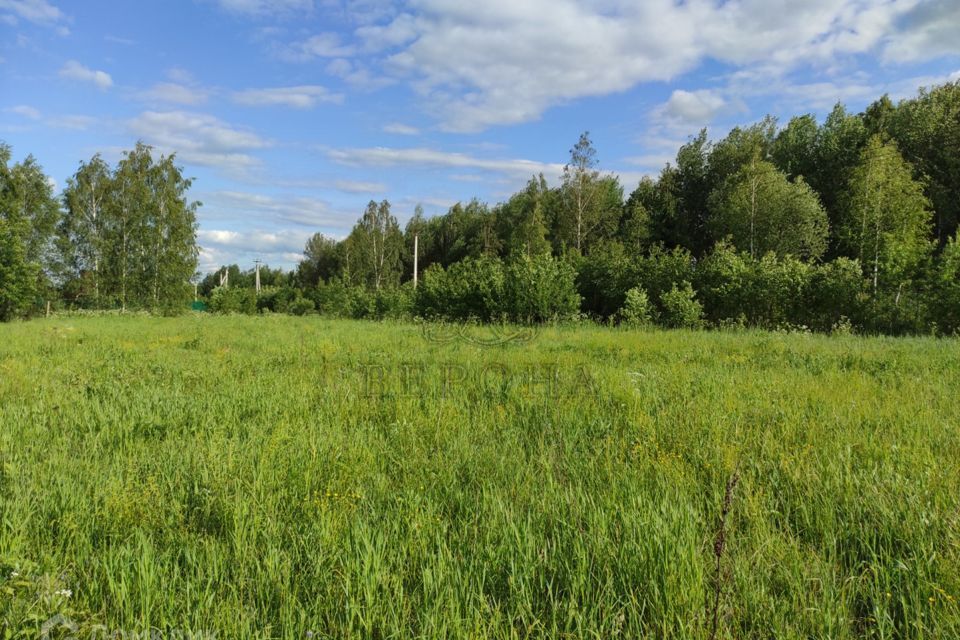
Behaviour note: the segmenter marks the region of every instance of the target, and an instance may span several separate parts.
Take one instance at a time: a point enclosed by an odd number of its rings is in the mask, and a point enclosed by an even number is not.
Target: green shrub
[[[842,257],[815,267],[812,271],[803,304],[803,308],[798,312],[805,324],[818,331],[832,331],[837,324],[849,324],[851,329],[859,323],[863,316],[863,305],[865,297],[865,281],[859,261]]]
[[[644,326],[650,324],[652,320],[652,309],[649,298],[643,289],[635,286],[626,293],[624,305],[620,310],[618,314],[618,318],[621,324],[628,326]]]
[[[779,258],[774,253],[768,253],[754,263],[753,274],[748,291],[749,304],[747,314],[752,325],[772,329],[797,325],[803,308],[803,302],[811,272],[811,266],[791,256]]]
[[[517,322],[540,322],[558,319],[571,319],[579,314],[581,300],[575,285],[576,272],[570,264],[546,254],[533,257],[525,255],[515,258],[507,265],[504,284],[504,313],[510,319]]]
[[[503,262],[496,258],[484,257],[480,258],[468,258],[452,264],[446,270],[439,264],[432,265],[426,271],[416,297],[416,308],[421,315],[428,318],[441,318],[453,320],[475,319],[482,321],[497,320],[505,311],[503,305],[505,276]]]
[[[752,282],[754,278],[754,263],[747,254],[738,253],[733,246],[726,243],[718,243],[714,250],[698,263],[694,282],[707,318],[713,323],[722,326],[736,326],[749,323],[750,312],[754,302],[751,296]]]
[[[222,314],[238,313],[252,315],[257,312],[257,300],[254,290],[240,287],[216,287],[211,294],[209,304],[210,311]]]
[[[693,282],[695,274],[695,266],[693,258],[688,250],[678,247],[668,252],[660,246],[654,246],[645,258],[638,260],[631,278],[631,283],[627,288],[635,286],[642,286],[653,299],[659,299],[662,295],[684,281]]]
[[[390,319],[395,320],[412,318],[414,306],[414,291],[410,282],[399,286],[386,288],[376,292],[374,297],[375,313],[376,319]]]
[[[690,281],[684,281],[679,288],[676,284],[661,296],[661,305],[663,309],[661,316],[661,321],[664,326],[672,328],[686,328],[695,329],[704,327],[703,314],[703,306],[695,297],[695,293]]]
[[[315,310],[315,305],[314,301],[308,298],[305,298],[298,295],[289,305],[287,311],[289,314],[299,316],[305,315]]]
[[[632,286],[636,271],[631,258],[620,243],[601,244],[580,260],[576,279],[577,289],[583,301],[582,310],[589,315],[600,318],[612,317],[623,307],[628,289]]]
[[[263,287],[257,297],[257,311],[262,312],[287,313],[290,305],[300,295],[299,291],[290,287]]]

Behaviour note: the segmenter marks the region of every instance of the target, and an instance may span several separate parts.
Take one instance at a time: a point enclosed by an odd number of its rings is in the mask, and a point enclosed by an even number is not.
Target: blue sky
[[[628,194],[644,174],[655,174],[689,136],[706,125],[716,138],[769,112],[784,119],[810,111],[822,118],[838,99],[857,111],[886,91],[896,99],[912,95],[918,87],[960,78],[960,0],[598,0],[590,3],[567,0],[413,0],[398,2],[367,0],[0,0],[0,139],[12,145],[16,159],[32,152],[61,189],[80,161],[99,152],[112,163],[140,138],[164,153],[176,152],[188,175],[196,179],[191,195],[204,203],[199,212],[202,270],[233,261],[248,267],[256,257],[278,267],[294,265],[307,237],[316,231],[344,237],[369,199],[389,199],[398,218],[405,222],[418,202],[432,215],[472,196],[496,204],[541,170],[554,182],[581,130],[590,130],[603,169],[619,174]]]

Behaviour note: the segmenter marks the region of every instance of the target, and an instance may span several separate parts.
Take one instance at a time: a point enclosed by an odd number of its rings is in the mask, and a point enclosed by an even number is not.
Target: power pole
[[[255,292],[259,295],[261,289],[260,276],[260,268],[261,262],[258,258],[255,262]]]
[[[416,289],[418,284],[418,234],[415,234],[414,239],[414,254],[413,277],[414,289]]]

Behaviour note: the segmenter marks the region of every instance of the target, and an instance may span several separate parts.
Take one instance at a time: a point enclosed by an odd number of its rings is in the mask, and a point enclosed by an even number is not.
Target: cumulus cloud
[[[694,91],[675,90],[667,101],[658,111],[659,115],[672,122],[687,126],[704,126],[709,123],[718,115],[728,108],[727,100],[715,90],[702,89]]]
[[[184,162],[217,168],[227,172],[240,173],[259,165],[260,161],[248,152],[252,150],[262,149],[272,146],[270,142],[251,131],[233,126],[211,115],[181,111],[147,111],[128,122],[128,129],[135,135],[166,152],[175,151]]]
[[[342,103],[344,98],[342,94],[330,92],[327,88],[317,85],[303,85],[289,87],[250,89],[233,93],[233,99],[236,103],[248,106],[281,106],[299,109],[309,109],[314,107],[319,103]]]
[[[932,0],[919,4],[904,17],[902,33],[889,37],[883,55],[887,62],[909,62],[929,59],[943,55],[960,53],[960,40],[957,36],[960,32],[960,4],[955,0]]]
[[[402,4],[391,18],[358,27],[349,41],[329,31],[286,45],[285,56],[296,60],[331,59],[326,71],[347,79],[353,73],[357,85],[382,86],[384,76],[407,81],[447,130],[473,133],[494,125],[521,123],[537,119],[547,108],[577,99],[625,91],[643,82],[673,80],[710,58],[742,68],[767,67],[785,73],[800,67],[833,68],[841,57],[873,52],[884,45],[888,59],[917,59],[959,51],[955,35],[960,29],[960,7],[955,0],[812,0],[801,3],[784,0],[697,1],[653,0],[606,0],[600,4],[570,0],[487,0],[481,4],[447,0],[419,0]],[[708,119],[719,107],[720,95],[677,95],[669,107],[688,119]]]
[[[92,83],[102,90],[110,88],[113,84],[112,77],[107,73],[103,71],[91,69],[76,61],[68,61],[60,70],[59,75],[65,78],[79,81]]]

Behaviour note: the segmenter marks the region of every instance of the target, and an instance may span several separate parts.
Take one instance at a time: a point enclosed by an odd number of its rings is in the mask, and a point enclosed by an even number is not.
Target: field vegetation
[[[960,343],[929,338],[875,338],[747,331],[667,331],[575,325],[528,330],[426,330],[418,324],[267,316],[195,315],[171,319],[144,317],[56,318],[0,326],[0,638],[37,638],[53,615],[62,615],[47,637],[110,637],[108,633],[213,634],[220,638],[960,638]],[[643,296],[631,295],[631,319],[644,314]]]

